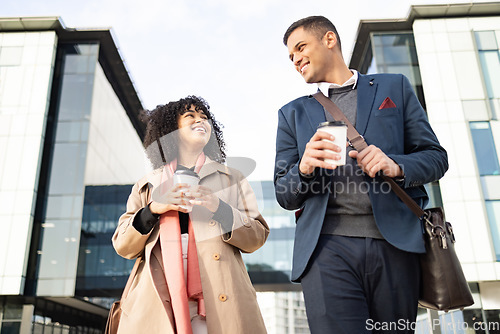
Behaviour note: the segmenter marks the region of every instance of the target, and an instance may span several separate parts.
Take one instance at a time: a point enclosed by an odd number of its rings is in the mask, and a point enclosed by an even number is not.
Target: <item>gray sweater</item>
[[[328,205],[321,233],[355,237],[367,237],[383,239],[376,225],[368,193],[368,182],[355,160],[347,156],[346,161],[346,165],[338,167],[333,173]],[[352,85],[343,87],[330,89],[329,94],[331,99],[340,109],[351,123],[355,126],[356,122],[357,104],[357,90]],[[334,121],[333,117],[329,112],[325,110],[326,121]],[[347,152],[353,149],[348,147]]]

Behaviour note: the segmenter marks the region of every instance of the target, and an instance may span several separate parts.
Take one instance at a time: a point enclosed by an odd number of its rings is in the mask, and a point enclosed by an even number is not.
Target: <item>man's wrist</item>
[[[300,177],[301,177],[305,179],[310,179],[314,177],[314,170],[312,173],[308,174],[302,173],[299,168],[299,173]]]
[[[400,167],[400,171],[399,175],[392,178],[395,182],[401,185],[404,184],[404,183],[406,176],[404,173],[404,172]]]

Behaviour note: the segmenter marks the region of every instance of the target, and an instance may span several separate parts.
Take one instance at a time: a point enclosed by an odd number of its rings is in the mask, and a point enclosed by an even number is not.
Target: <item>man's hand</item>
[[[385,175],[392,178],[397,177],[403,177],[403,172],[399,165],[397,164],[390,158],[381,150],[377,146],[371,145],[366,148],[360,153],[354,150],[349,152],[349,156],[354,159],[357,159],[357,162],[361,169],[372,178],[380,171]]]
[[[331,169],[336,169],[338,165],[333,165],[324,161],[326,159],[340,160],[341,158],[338,152],[341,152],[341,148],[330,142],[323,140],[324,139],[334,141],[334,136],[324,131],[317,131],[309,141],[306,146],[304,154],[300,162],[299,169],[302,174],[308,175],[313,173],[316,167]]]

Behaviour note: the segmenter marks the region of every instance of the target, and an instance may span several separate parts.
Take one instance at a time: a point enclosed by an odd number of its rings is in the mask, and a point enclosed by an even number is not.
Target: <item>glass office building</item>
[[[92,190],[108,184],[131,184],[147,171],[146,164],[139,157],[144,156],[141,140],[145,126],[139,121],[138,113],[143,107],[109,30],[82,30],[66,28],[59,18],[0,18],[0,230],[0,333],[101,333],[108,309],[78,294],[81,271],[96,274],[80,257],[80,244],[86,248],[82,252],[91,258],[93,248],[92,233],[97,233],[104,227],[91,225],[94,212],[84,209],[90,201],[103,200]],[[117,192],[120,187],[107,188],[102,193]],[[110,259],[93,253],[98,262]]]
[[[465,310],[446,313],[420,311],[417,333],[500,333],[500,233],[500,185],[499,181],[500,125],[498,121],[500,76],[500,2],[439,5],[413,6],[406,20],[380,20],[362,21],[359,26],[356,42],[349,67],[357,69],[362,73],[402,73],[408,77],[416,92],[441,143],[448,152],[450,167],[445,176],[437,183],[427,186],[432,198],[431,205],[443,205],[448,219],[453,225],[457,241],[455,247],[476,302]]]

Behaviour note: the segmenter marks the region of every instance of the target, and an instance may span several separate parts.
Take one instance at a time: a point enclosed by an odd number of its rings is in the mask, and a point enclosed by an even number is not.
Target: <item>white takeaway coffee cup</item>
[[[185,184],[186,184],[190,187],[194,187],[198,185],[200,180],[200,178],[197,173],[191,170],[177,170],[173,175],[173,185],[180,184],[180,183]],[[186,209],[191,212],[193,206],[191,205],[180,205],[181,207]]]
[[[330,152],[339,154],[342,158],[340,160],[326,159],[324,161],[331,164],[339,166],[345,165],[346,161],[346,151],[347,129],[347,125],[342,121],[331,121],[327,122],[323,122],[318,125],[317,131],[323,131],[328,133],[334,136],[334,141],[323,139],[324,140],[331,142],[341,148],[341,152],[335,152],[328,150],[326,150]]]

